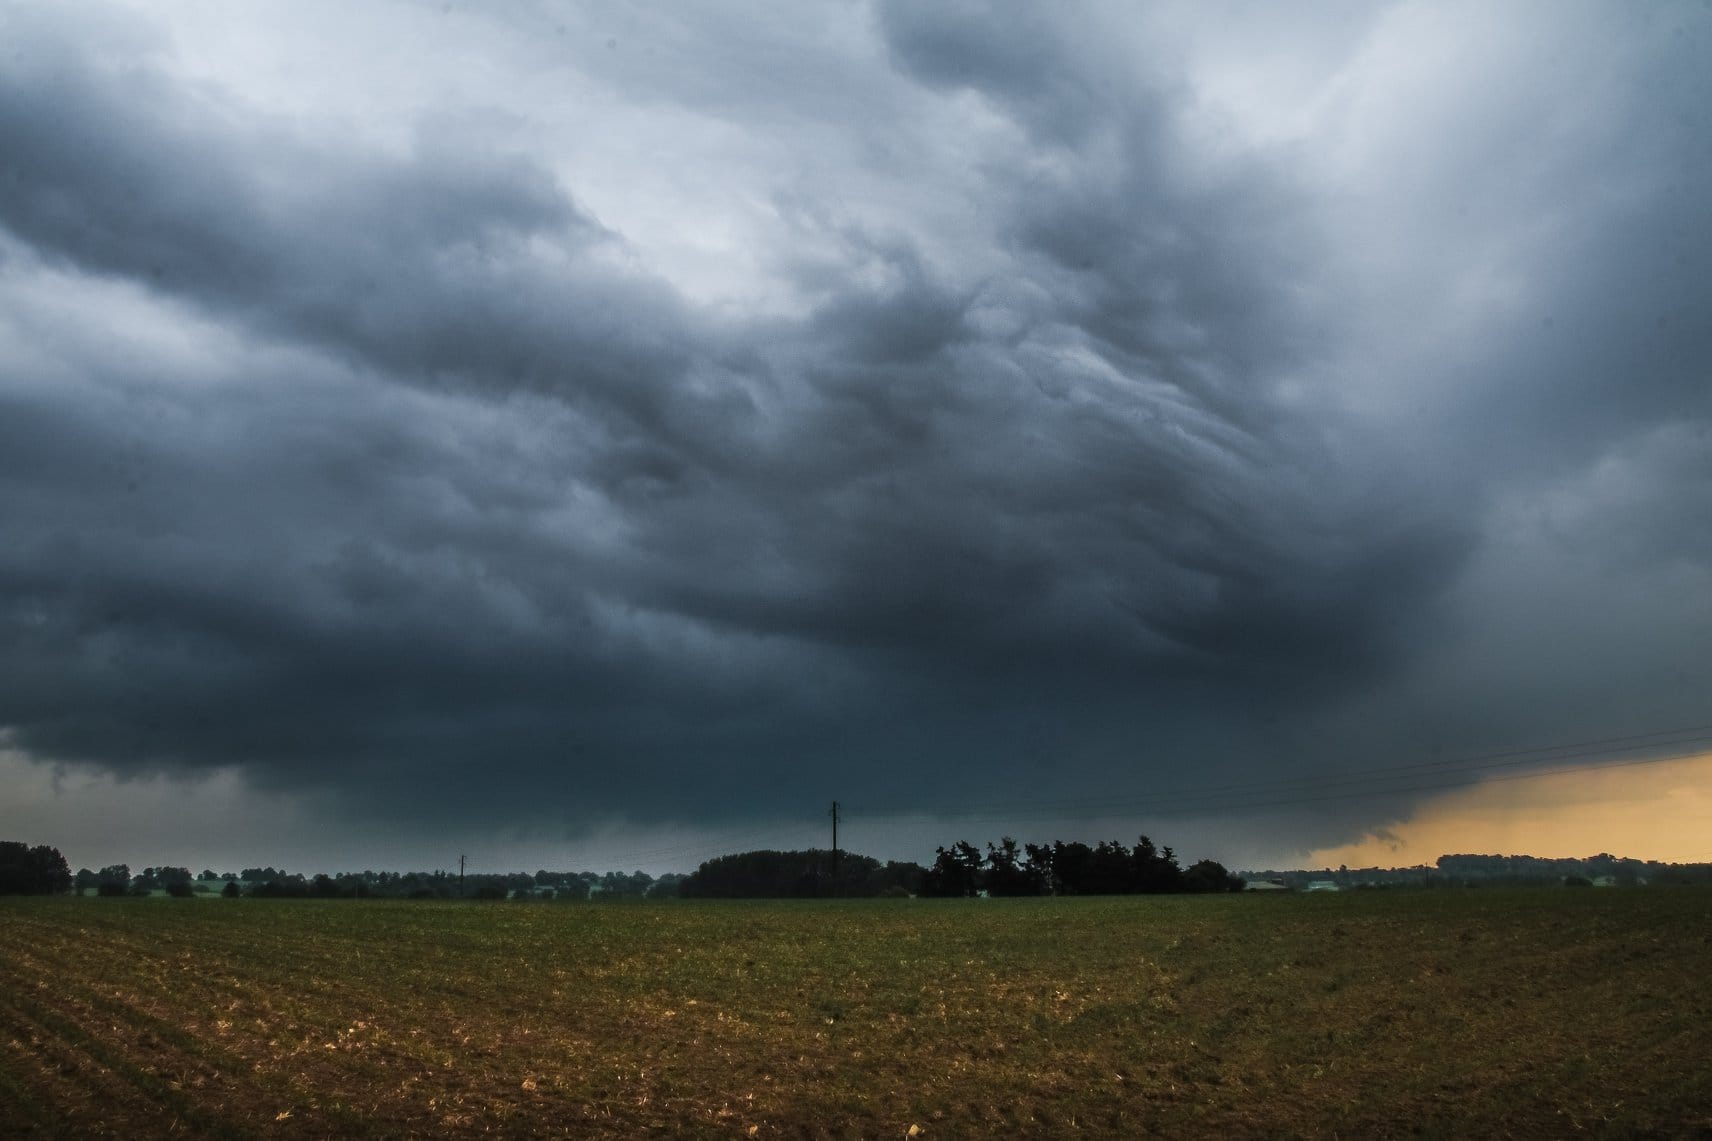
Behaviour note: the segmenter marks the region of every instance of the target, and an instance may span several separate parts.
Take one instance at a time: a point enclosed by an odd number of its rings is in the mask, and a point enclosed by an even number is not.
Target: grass
[[[750,1136],[835,1137],[1104,1136],[1685,1136],[1712,1133],[1712,892],[1689,889],[1378,892],[1319,896],[601,905],[212,900],[0,900],[0,1136]]]

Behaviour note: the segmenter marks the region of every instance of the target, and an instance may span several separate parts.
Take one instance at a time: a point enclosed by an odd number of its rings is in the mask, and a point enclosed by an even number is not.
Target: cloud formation
[[[1326,8],[1276,36],[1190,8],[988,11],[981,5],[464,12],[401,4],[357,16],[287,7],[220,14],[22,6],[4,16],[0,122],[0,721],[24,755],[127,774],[239,772],[253,787],[319,795],[355,816],[579,829],[607,819],[714,822],[780,817],[834,795],[900,809],[999,800],[1349,772],[1406,759],[1706,722],[1712,391],[1711,230],[1698,193],[1712,167],[1707,13],[1693,5]],[[1267,826],[1306,849],[1396,820],[1408,796],[1296,810]]]

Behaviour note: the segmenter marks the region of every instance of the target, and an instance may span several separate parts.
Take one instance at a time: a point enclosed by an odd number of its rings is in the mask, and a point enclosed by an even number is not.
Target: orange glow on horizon
[[[1712,752],[1654,763],[1488,782],[1439,796],[1421,804],[1410,818],[1373,831],[1355,843],[1312,851],[1307,867],[1400,867],[1431,864],[1441,855],[1459,853],[1553,857],[1584,857],[1603,852],[1622,857],[1671,862],[1712,862]]]

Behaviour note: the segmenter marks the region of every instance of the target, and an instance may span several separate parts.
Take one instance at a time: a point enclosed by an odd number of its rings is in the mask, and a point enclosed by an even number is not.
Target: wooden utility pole
[[[839,803],[834,799],[829,812],[832,820],[832,868],[833,892],[836,896],[839,892],[839,870],[840,854],[838,840]]]
[[[460,853],[459,891],[459,898],[464,898],[465,862],[465,856]]]

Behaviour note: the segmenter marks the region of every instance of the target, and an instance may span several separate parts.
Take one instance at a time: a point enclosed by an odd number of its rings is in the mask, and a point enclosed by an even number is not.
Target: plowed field
[[[1323,896],[607,905],[330,901],[57,899],[0,901],[0,1137],[647,1136],[1562,1136],[1709,1135],[1712,1122],[1712,892],[1674,889],[1344,893]]]

